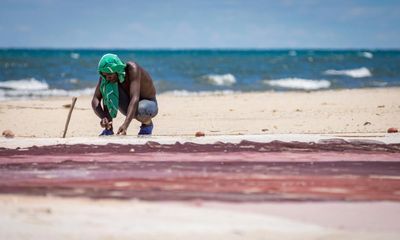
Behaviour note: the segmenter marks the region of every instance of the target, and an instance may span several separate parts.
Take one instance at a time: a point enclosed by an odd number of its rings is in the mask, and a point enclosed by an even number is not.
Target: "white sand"
[[[158,95],[159,115],[154,119],[155,127],[153,134],[157,136],[192,136],[198,131],[202,131],[207,135],[221,135],[302,133],[355,134],[366,134],[370,133],[381,134],[385,133],[389,127],[400,128],[400,88],[384,88],[376,89],[339,90],[312,92],[284,92],[240,93],[228,95],[192,96],[177,96],[170,94]],[[0,130],[11,129],[18,137],[61,137],[69,109],[62,106],[71,102],[70,98],[45,99],[24,101],[6,101],[0,102]],[[73,113],[68,132],[67,137],[96,137],[100,131],[99,120],[91,108],[91,97],[78,97],[76,108]],[[128,130],[128,135],[137,135],[139,123],[134,120]],[[125,118],[120,113],[115,121],[114,127],[118,128]]]
[[[398,228],[400,203],[374,203],[370,204],[346,203],[314,203],[278,204],[274,203],[246,204],[213,203],[191,202],[186,203],[170,202],[152,202],[78,199],[66,199],[51,197],[34,197],[4,195],[0,197],[0,207],[2,211],[0,218],[0,239],[145,239],[294,239],[398,239],[400,235],[400,228]],[[373,218],[371,222],[375,224],[373,228],[359,227],[357,222],[366,223],[365,218]],[[283,208],[288,204],[296,215],[290,214]],[[331,214],[336,214],[334,221],[329,221]],[[313,209],[318,211],[318,215]]]
[[[399,134],[386,134],[388,127],[400,128],[400,88],[373,89],[307,92],[281,92],[251,93],[215,96],[189,96],[159,95],[158,100],[160,109],[159,114],[154,120],[155,128],[153,138],[139,139],[135,137],[139,123],[133,122],[128,131],[129,137],[97,138],[100,131],[99,120],[90,107],[91,97],[80,97],[74,110],[66,139],[61,139],[68,110],[62,106],[71,102],[70,98],[58,98],[22,101],[0,101],[0,130],[10,129],[18,136],[13,139],[0,138],[0,147],[26,146],[57,143],[79,143],[86,142],[104,144],[108,142],[125,143],[142,143],[148,140],[159,140],[165,143],[180,141],[213,142],[219,140],[234,142],[244,139],[259,141],[278,140],[301,140],[320,139],[345,136],[349,139],[372,139],[388,143],[399,142]],[[0,239],[186,239],[365,239],[400,239],[400,204],[387,202],[363,203],[270,203],[244,204],[189,202],[153,202],[77,199],[49,197],[31,197],[16,195],[0,195]],[[207,137],[196,139],[192,137],[196,131],[204,131]],[[117,129],[124,119],[121,113],[114,122]]]
[[[358,133],[357,135],[335,134],[274,134],[252,135],[214,135],[201,137],[189,136],[151,136],[147,137],[127,136],[121,136],[117,135],[104,137],[83,137],[53,138],[34,138],[30,137],[0,138],[0,147],[9,148],[25,148],[35,146],[44,146],[62,144],[66,144],[70,145],[75,144],[87,144],[104,145],[112,143],[115,144],[144,144],[151,140],[162,144],[174,144],[178,142],[182,143],[189,142],[200,144],[212,144],[217,142],[234,143],[238,143],[244,140],[256,142],[261,142],[265,143],[274,141],[293,142],[291,141],[308,142],[320,142],[329,141],[335,139],[340,139],[351,142],[369,142],[389,144],[400,143],[400,133],[392,134],[379,134],[366,134]]]

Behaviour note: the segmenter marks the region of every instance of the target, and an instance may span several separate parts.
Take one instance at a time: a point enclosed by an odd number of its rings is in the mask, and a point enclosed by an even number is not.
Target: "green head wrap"
[[[115,118],[118,112],[119,100],[118,83],[112,83],[106,80],[106,78],[100,73],[117,73],[120,84],[125,81],[125,74],[126,76],[125,70],[126,64],[119,59],[117,55],[113,54],[105,54],[100,60],[98,66],[98,70],[100,74],[101,78],[100,91],[102,93],[104,106],[108,106],[107,107],[112,118]]]

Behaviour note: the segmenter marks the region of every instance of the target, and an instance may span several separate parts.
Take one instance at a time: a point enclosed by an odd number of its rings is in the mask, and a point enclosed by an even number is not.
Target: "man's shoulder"
[[[129,70],[135,70],[139,67],[138,66],[135,62],[131,61],[130,61],[126,63],[126,68]]]
[[[125,70],[128,76],[131,80],[137,79],[138,74],[141,70],[140,66],[136,63],[132,61],[130,61],[126,63],[126,70]]]

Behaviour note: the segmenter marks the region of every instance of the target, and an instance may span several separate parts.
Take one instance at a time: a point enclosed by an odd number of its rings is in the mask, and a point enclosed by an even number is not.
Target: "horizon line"
[[[104,50],[127,51],[200,51],[204,50],[219,51],[289,51],[293,50],[302,51],[307,51],[311,50],[316,51],[345,51],[354,50],[383,51],[400,51],[400,47],[398,48],[389,48],[382,47],[376,48],[372,48],[364,47],[366,48],[340,47],[337,48],[333,47],[301,47],[297,48],[291,47],[284,47],[280,48],[276,47],[266,48],[250,48],[228,47],[224,48],[218,47],[188,48],[170,48],[166,47],[144,48],[123,48],[115,47],[117,48],[95,47],[33,47],[0,47],[0,50],[89,50],[93,51]]]

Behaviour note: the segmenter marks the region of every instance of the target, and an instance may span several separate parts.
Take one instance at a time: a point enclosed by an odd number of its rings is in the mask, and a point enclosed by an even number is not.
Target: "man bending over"
[[[135,62],[130,62],[124,63],[114,54],[105,54],[100,60],[98,66],[98,71],[100,76],[92,101],[92,107],[97,116],[101,119],[100,124],[104,129],[100,135],[114,135],[112,119],[116,117],[118,110],[126,116],[125,120],[118,130],[116,134],[126,135],[127,130],[133,118],[142,123],[138,135],[151,135],[153,128],[152,118],[156,116],[158,112],[158,107],[156,99],[156,91],[152,80],[149,74]]]

